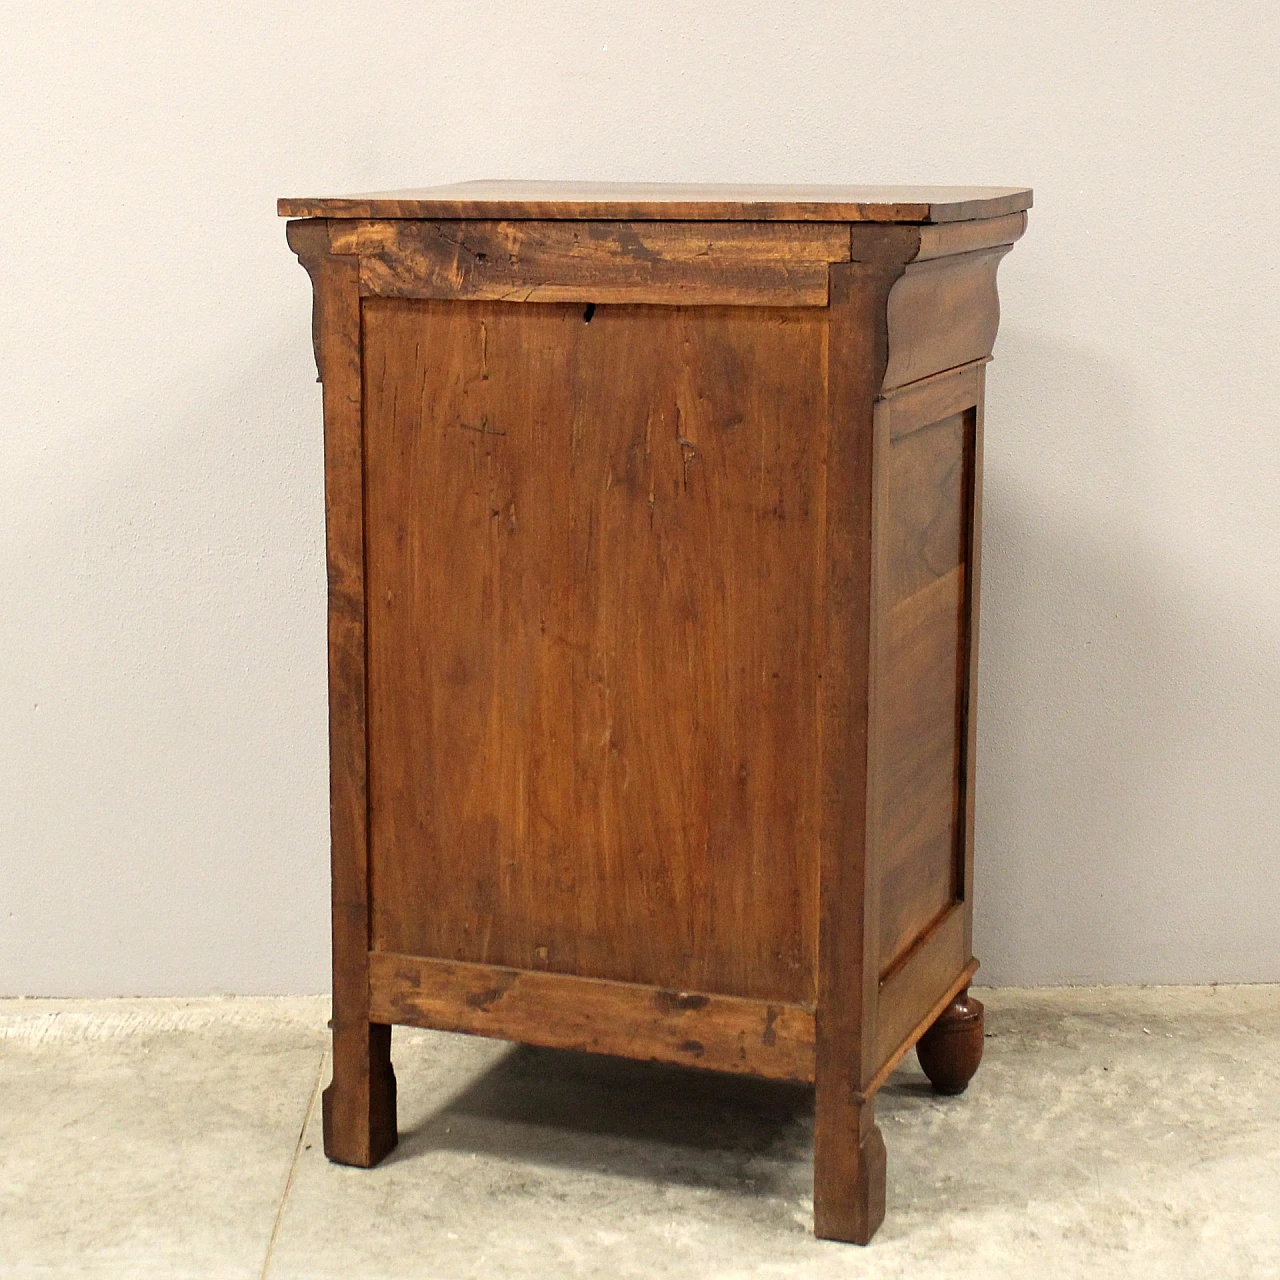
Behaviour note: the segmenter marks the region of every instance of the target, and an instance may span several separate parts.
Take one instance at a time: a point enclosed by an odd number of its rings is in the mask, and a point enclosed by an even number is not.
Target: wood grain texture
[[[975,961],[966,953],[967,921],[970,914],[966,903],[955,903],[932,923],[878,985],[876,1027],[866,1046],[867,1059],[874,1065],[866,1077],[867,1086],[878,1073],[880,1066],[891,1058],[910,1038],[942,994],[950,990]]]
[[[876,406],[877,432],[886,445],[883,536],[879,536],[876,593],[886,696],[873,731],[879,801],[875,839],[882,848],[882,889],[878,917],[880,970],[885,978],[933,928],[952,902],[962,903],[963,938],[951,963],[955,973],[972,958],[972,908],[967,887],[972,883],[977,604],[981,518],[981,412],[985,359],[881,395]]]
[[[277,203],[281,217],[445,219],[568,219],[784,221],[864,221],[886,223],[939,223],[998,217],[1031,208],[1032,191],[1014,187],[829,186],[478,181],[427,188],[341,197],[285,198]]]
[[[882,852],[879,927],[881,972],[886,974],[934,919],[957,898],[962,825],[961,782],[964,768],[961,667],[966,654],[965,577],[959,566],[896,608],[889,623],[883,704],[885,708],[879,727],[881,783],[877,835]]]
[[[917,261],[908,266],[894,288],[888,302],[889,359],[882,386],[884,391],[990,356],[999,324],[999,305],[996,287],[997,267],[1011,245],[1001,244],[996,247],[954,256]]]
[[[863,1242],[874,1231],[884,1190],[858,1181],[884,1177],[871,1107],[877,1073],[919,1033],[920,1020],[971,963],[968,904],[957,902],[963,728],[956,711],[966,695],[966,555],[976,419],[962,397],[974,387],[972,368],[923,390],[892,392],[894,364],[924,380],[957,359],[983,360],[995,334],[985,289],[995,277],[962,265],[956,281],[936,265],[909,266],[921,250],[921,232],[894,228],[895,239],[855,227],[850,266],[832,266],[829,392],[833,438],[827,469],[827,551],[828,599],[823,603],[829,645],[823,660],[824,696],[833,700],[824,717],[824,851],[822,860],[815,1150],[815,1228],[820,1235]],[[946,415],[933,432],[913,414],[924,407]],[[961,307],[952,294],[976,300],[978,314],[954,320]],[[1002,247],[940,261],[944,264],[1003,253]],[[958,322],[958,335],[934,327]]]
[[[286,224],[287,242],[307,272],[312,285],[312,321],[311,325],[313,354],[316,365],[318,382],[323,382],[322,347],[323,311],[328,291],[325,286],[326,274],[324,266],[329,257],[329,223],[323,219],[307,219]]]
[[[874,843],[868,840],[868,816],[876,802],[869,790],[869,728],[873,714],[876,629],[872,615],[877,434],[873,431],[874,406],[888,358],[887,331],[882,321],[889,293],[920,241],[912,228],[894,228],[859,237],[855,252],[861,260],[832,267],[823,495],[823,563],[821,679],[818,708],[821,790],[818,992],[815,1080],[815,1232],[822,1237],[866,1244],[884,1216],[885,1178],[884,1143],[875,1124],[873,1102],[861,1093],[877,1067],[872,1058],[877,1022],[878,968],[875,955],[879,881]]]
[[[972,905],[965,892],[972,873],[973,690],[976,659],[973,643],[978,530],[980,525],[981,409],[985,359],[882,394],[875,405],[875,432],[883,464],[877,473],[876,565],[871,588],[877,633],[869,787],[874,797],[870,838],[876,848],[881,882],[877,912],[879,984],[873,1058],[883,1064],[900,1052],[940,997],[972,969]]]
[[[940,1013],[916,1046],[920,1065],[938,1094],[952,1096],[963,1093],[981,1063],[984,1045],[984,1006],[964,988]]]
[[[390,1026],[372,1024],[368,1013],[369,889],[366,752],[367,748],[364,554],[361,329],[356,261],[329,255],[325,224],[291,224],[290,242],[309,272],[315,292],[315,335],[319,366],[323,369],[326,535],[328,577],[329,709],[334,1077],[323,1098],[325,1154],[337,1162],[369,1167],[396,1146],[396,1086],[390,1060]]]
[[[878,398],[877,405],[892,410],[890,418],[890,438],[894,440],[957,412],[957,406],[971,407],[981,402],[983,368],[991,358],[985,357],[957,368],[949,369],[884,393]]]
[[[611,1054],[784,1080],[812,1081],[814,1064],[814,1022],[812,1008],[557,974],[376,953],[370,956],[370,995],[372,1015],[385,1021],[495,1037],[549,1047]]]
[[[599,307],[587,323],[583,308],[548,304],[376,301],[365,301],[372,836],[376,949],[800,1003],[814,999],[818,877],[817,610],[823,558],[819,507],[826,317],[813,309]]]
[[[998,323],[996,265],[1026,226],[1027,191],[477,186],[347,200],[287,203],[290,241],[314,280],[317,362],[324,375],[329,568],[335,1065],[324,1108],[326,1151],[336,1161],[372,1164],[396,1142],[390,1024],[403,1023],[815,1082],[815,1232],[865,1244],[885,1213],[886,1164],[873,1095],[908,1048],[923,1037],[952,1085],[975,1063],[971,1016],[952,1046],[940,1015],[972,977],[973,792],[984,375]]]
[[[972,494],[974,413],[971,408],[889,441],[886,448],[887,518],[881,535],[877,611],[880,622],[883,697],[875,727],[879,800],[875,831],[882,852],[879,921],[880,972],[886,972],[939,913],[958,897],[963,834],[963,783],[967,737],[965,721],[969,630],[967,568]]]
[[[968,986],[980,965],[973,959],[960,973],[944,991],[892,1053],[882,1063],[863,1091],[863,1098],[871,1098],[887,1081],[909,1051],[914,1047],[956,995]]]
[[[920,244],[913,260],[918,262],[949,256],[1012,245],[1024,234],[1027,224],[1027,213],[1019,212],[997,217],[985,217],[975,221],[952,222],[920,227]]]
[[[439,299],[653,304],[826,306],[829,262],[849,260],[850,240],[847,226],[824,223],[722,223],[482,221],[355,221],[332,226],[333,251],[360,255],[362,292],[372,296]]]

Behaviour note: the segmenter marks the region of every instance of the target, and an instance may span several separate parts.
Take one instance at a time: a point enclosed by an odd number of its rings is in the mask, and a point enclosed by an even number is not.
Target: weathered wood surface
[[[933,1003],[900,1042],[895,1050],[885,1058],[876,1073],[867,1084],[863,1092],[864,1097],[873,1097],[888,1079],[906,1055],[927,1032],[940,1014],[961,990],[966,988],[979,968],[978,962],[973,960],[961,970],[959,974]]]
[[[550,1047],[604,1053],[785,1080],[813,1081],[815,1020],[809,1007],[557,974],[379,953],[370,956],[370,1017],[391,1022],[488,1036]]]
[[[357,221],[332,224],[333,251],[360,255],[361,291],[371,296],[438,299],[647,304],[826,306],[829,263],[849,260],[850,238],[846,225],[817,223],[789,224],[491,221]]]
[[[594,311],[557,304],[365,301],[371,813],[377,949],[801,1003],[813,1001],[817,918],[818,755],[813,726],[822,545],[824,313],[813,309],[608,307]]]
[[[876,1068],[873,1055],[878,1008],[878,969],[874,961],[879,887],[877,843],[867,839],[869,814],[874,812],[871,723],[874,715],[877,628],[872,610],[875,555],[877,436],[871,428],[888,353],[882,316],[905,259],[919,246],[917,230],[890,227],[862,237],[860,260],[832,268],[826,419],[826,462],[823,486],[824,574],[820,613],[822,683],[817,711],[821,778],[820,870],[814,1197],[815,1232],[822,1237],[866,1244],[884,1216],[886,1177],[884,1141],[874,1119],[874,1104],[862,1090]]]
[[[980,1065],[984,1046],[984,1006],[965,988],[940,1013],[916,1045],[920,1065],[938,1093],[951,1096],[962,1094]]]
[[[984,374],[997,328],[996,266],[1024,230],[1030,192],[930,193],[597,190],[464,188],[351,201],[281,202],[313,217],[288,229],[315,286],[315,342],[325,384],[330,623],[336,1074],[325,1100],[326,1148],[334,1159],[371,1164],[396,1141],[389,1024],[400,1022],[816,1082],[815,1227],[821,1236],[866,1242],[884,1214],[885,1156],[873,1096],[904,1052],[924,1036],[945,1088],[976,1064],[972,1016],[941,1016],[972,976],[973,790]]]
[[[877,728],[880,807],[875,817],[882,846],[879,964],[885,972],[934,918],[957,898],[960,880],[966,733],[965,704],[969,626],[967,569],[972,495],[974,410],[970,408],[891,440],[886,449],[888,489],[879,586],[884,691]]]
[[[1031,208],[1032,191],[1014,187],[971,187],[616,183],[477,181],[427,188],[342,197],[280,199],[277,212],[286,217],[449,219],[571,219],[785,221],[864,221],[888,223],[939,223],[998,217]]]
[[[360,310],[356,261],[328,254],[324,223],[291,224],[290,242],[312,279],[315,292],[314,332],[318,365],[323,369],[326,535],[328,574],[329,729],[332,892],[333,1080],[323,1097],[325,1151],[331,1160],[361,1166],[374,1165],[396,1145],[396,1087],[390,1059],[390,1027],[371,1022],[368,1012],[369,890],[365,595]]]

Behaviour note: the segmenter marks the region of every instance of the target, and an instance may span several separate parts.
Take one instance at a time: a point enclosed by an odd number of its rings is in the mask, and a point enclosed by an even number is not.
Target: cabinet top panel
[[[809,221],[902,223],[940,223],[995,217],[1027,210],[1033,201],[1030,188],[1002,187],[886,186],[614,183],[533,181],[474,181],[434,187],[339,197],[287,198],[278,201],[279,216],[372,219],[459,219]]]

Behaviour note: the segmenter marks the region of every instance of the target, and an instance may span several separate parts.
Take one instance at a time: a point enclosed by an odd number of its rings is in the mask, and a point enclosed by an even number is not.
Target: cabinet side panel
[[[824,313],[796,309],[651,307],[366,299],[365,324],[371,825],[375,947],[393,952],[772,999],[812,1001],[816,919],[815,607],[821,554],[816,492],[824,389]]]
[[[883,675],[879,732],[881,891],[880,944],[882,972],[888,970],[960,895],[963,852],[969,614],[968,575],[973,480],[974,410],[970,409],[895,435],[888,444],[886,519],[880,585]]]

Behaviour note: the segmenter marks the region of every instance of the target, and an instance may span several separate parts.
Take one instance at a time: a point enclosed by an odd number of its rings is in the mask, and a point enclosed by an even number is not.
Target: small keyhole
[[[584,323],[590,323],[596,311],[596,303],[588,303],[584,310],[583,317]]]

